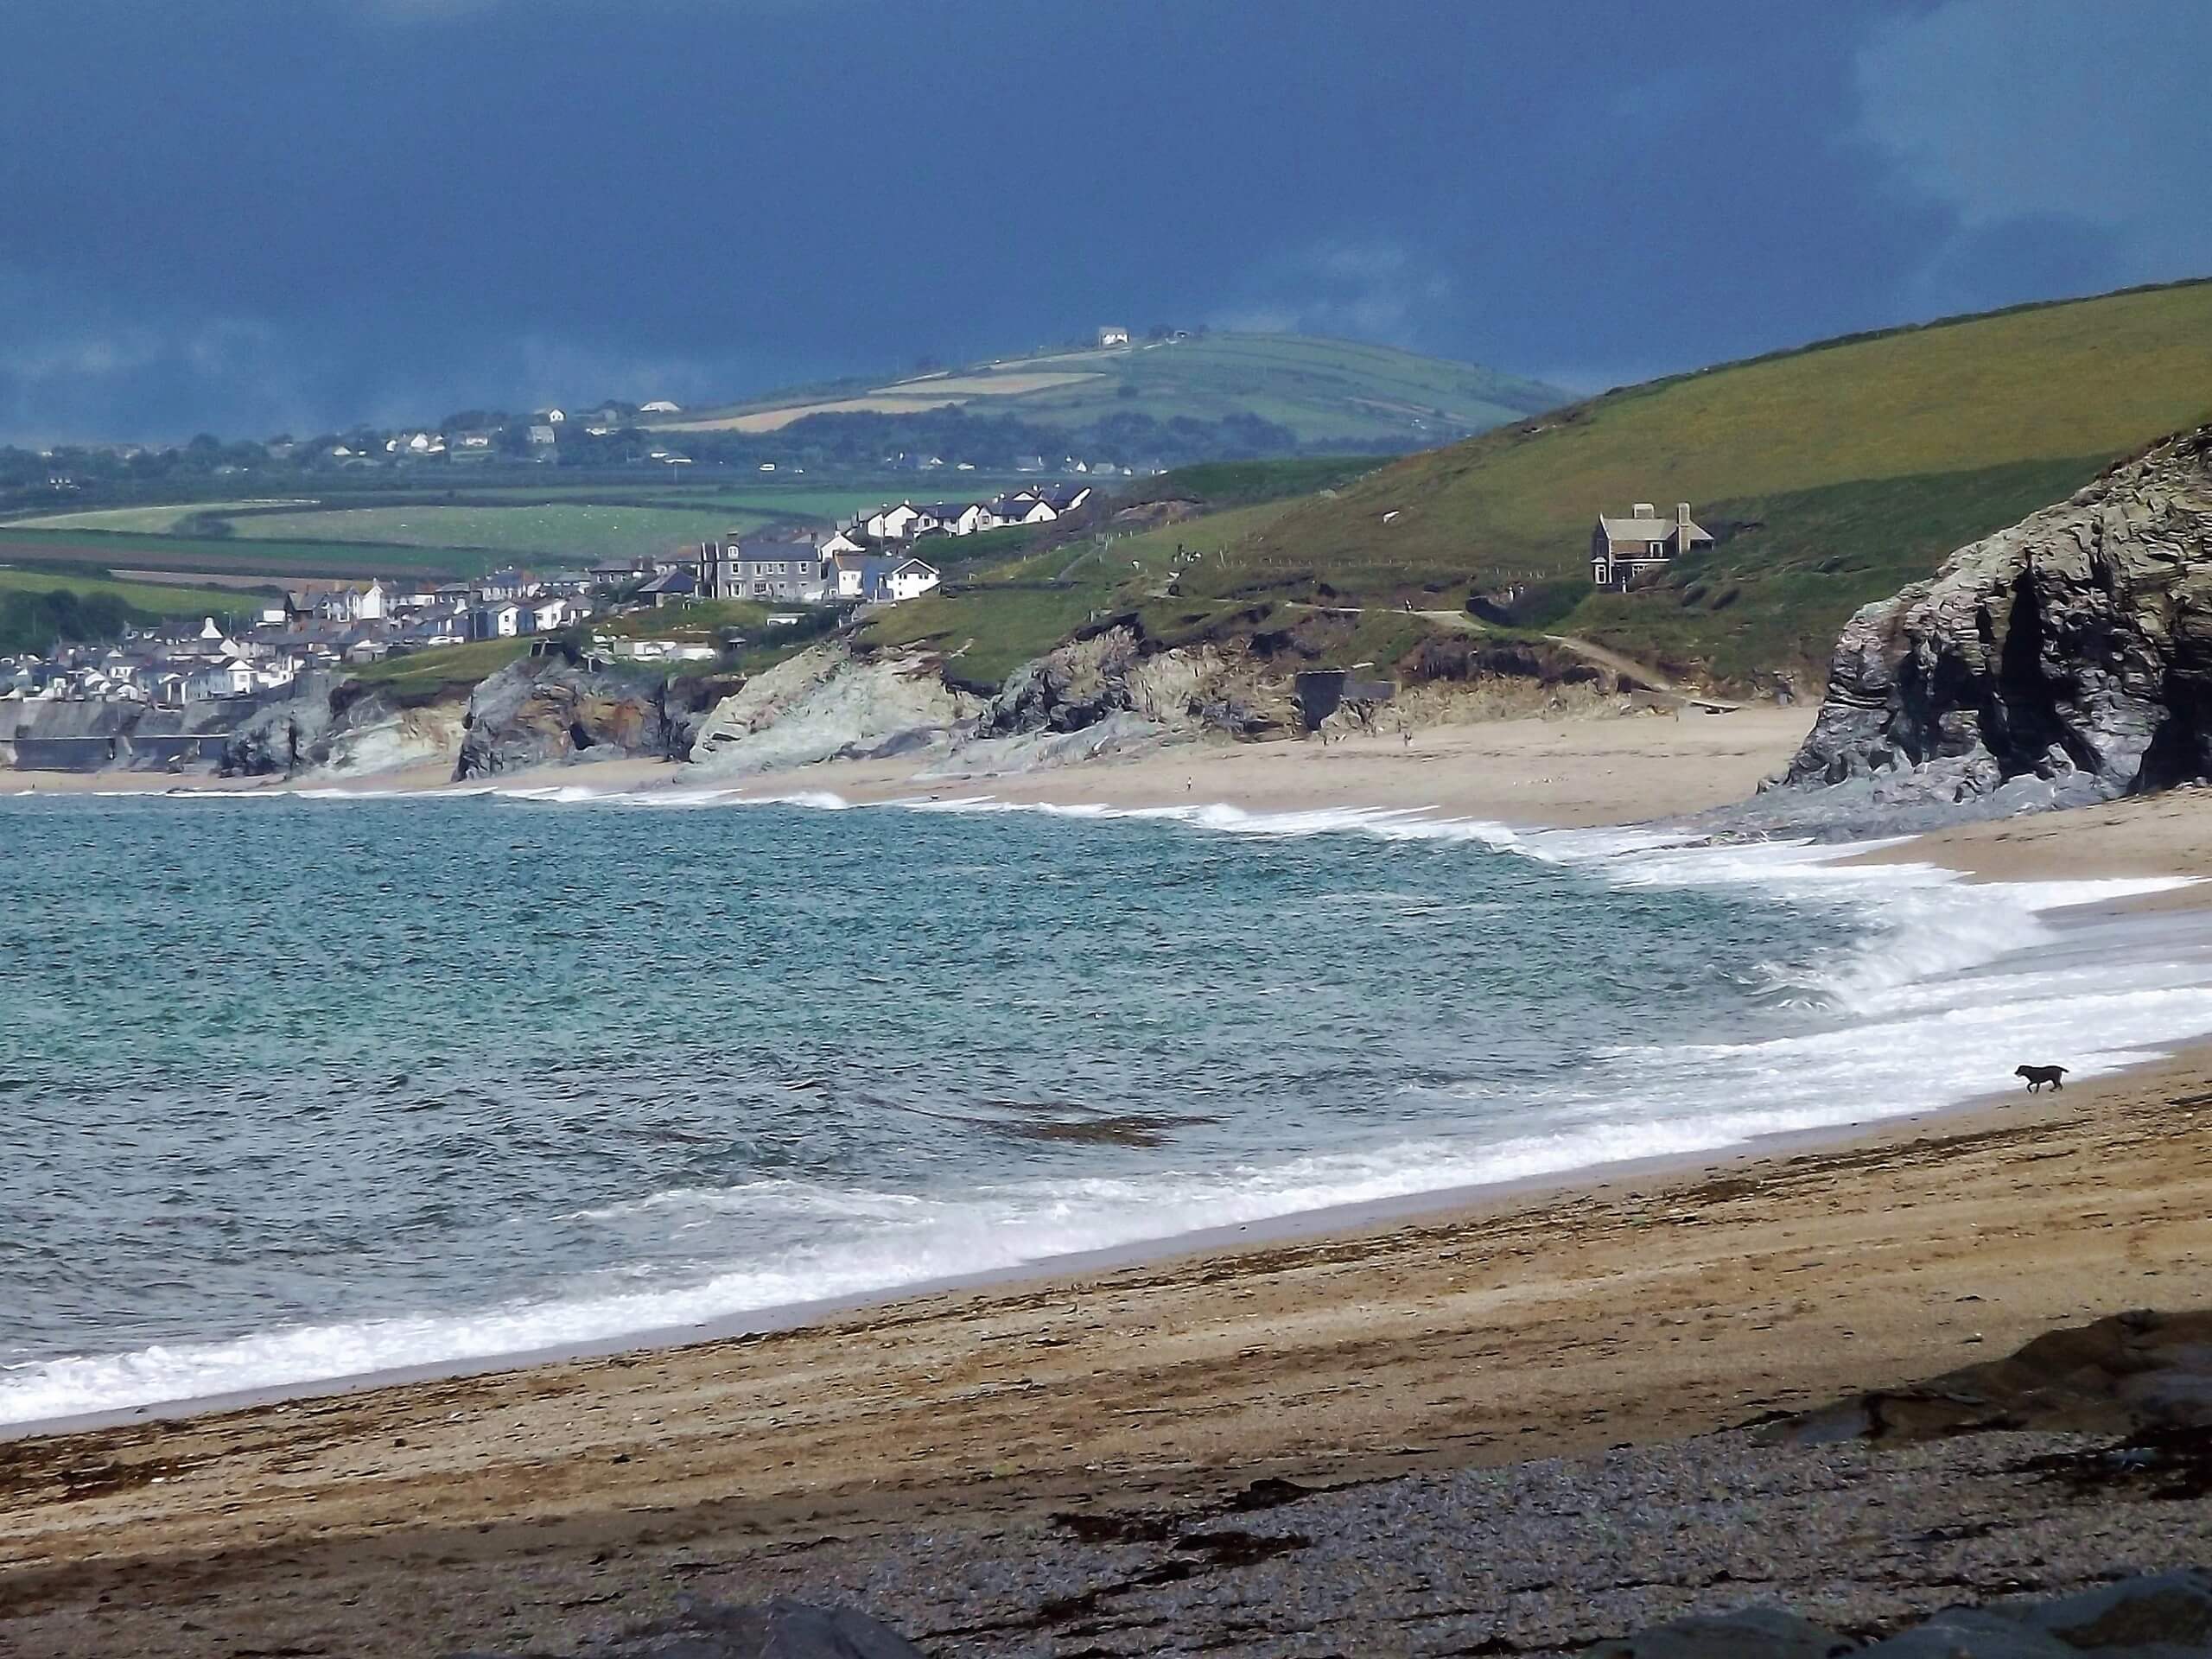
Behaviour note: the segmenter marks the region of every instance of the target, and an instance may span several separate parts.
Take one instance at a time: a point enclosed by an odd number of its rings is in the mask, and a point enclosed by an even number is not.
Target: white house
[[[893,603],[917,597],[939,585],[941,576],[938,569],[918,558],[909,557],[894,565],[883,577],[883,594]]]
[[[936,519],[938,526],[957,537],[997,527],[1000,521],[986,504],[969,503],[962,505],[944,504],[929,510],[931,516]]]
[[[824,574],[833,585],[834,596],[840,601],[855,601],[872,597],[892,562],[857,552],[832,554],[824,559]]]
[[[524,631],[522,621],[527,607],[515,600],[499,600],[487,602],[476,607],[472,617],[471,634],[474,639],[515,638]]]
[[[549,594],[523,602],[523,608],[529,617],[531,627],[537,632],[554,632],[563,627],[575,618],[575,608],[568,598],[556,594]]]
[[[899,506],[879,510],[864,520],[864,528],[870,537],[879,541],[898,541],[906,539],[916,532],[916,524],[922,513],[909,502],[902,502]]]
[[[1097,331],[1097,345],[1102,349],[1128,346],[1130,343],[1130,334],[1128,327],[1116,326],[1103,326]]]
[[[208,665],[198,671],[183,682],[181,700],[186,702],[201,702],[247,695],[255,689],[256,671],[245,662],[233,660]]]
[[[1032,525],[1052,521],[1058,515],[1050,504],[1033,493],[1023,492],[1013,496],[1002,497],[990,504],[989,511],[1000,526]]]
[[[554,425],[545,423],[537,423],[530,424],[527,430],[527,441],[530,445],[537,447],[546,447],[554,445],[557,441],[557,434]]]
[[[864,545],[849,534],[846,530],[841,528],[828,537],[816,543],[817,552],[824,559],[842,555],[857,555],[865,551]]]
[[[646,414],[674,414],[681,412],[680,406],[673,401],[664,399],[657,399],[643,404],[640,407],[640,412]]]

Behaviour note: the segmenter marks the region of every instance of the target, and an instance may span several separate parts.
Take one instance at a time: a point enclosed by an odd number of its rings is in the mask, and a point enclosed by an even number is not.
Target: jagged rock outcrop
[[[555,658],[528,658],[512,664],[478,684],[469,698],[454,777],[466,779],[550,764],[638,755],[682,760],[690,751],[685,721],[670,716],[665,683],[658,675],[582,667]]]
[[[753,678],[735,693],[721,700],[698,725],[690,753],[697,769],[715,775],[735,775],[791,767],[833,759],[867,759],[918,751],[967,734],[982,707],[981,700],[945,684],[935,658],[888,653],[861,660],[842,642],[811,647]]]
[[[1241,660],[1211,645],[1147,652],[1135,630],[1124,624],[1067,643],[1015,669],[978,721],[978,734],[993,738],[1038,733],[1084,731],[1111,715],[1127,715],[1164,729],[1203,728],[1248,734],[1283,726],[1287,693],[1279,683],[1271,690]]]
[[[1872,780],[1870,794],[1889,806],[1979,804],[1979,814],[2087,803],[2212,776],[2212,427],[2160,442],[2063,502],[1952,555],[1936,577],[1860,610],[1841,632],[1819,720],[1779,785],[1800,790]]]
[[[461,709],[451,703],[408,707],[384,690],[321,671],[302,676],[289,696],[260,708],[238,727],[224,747],[220,769],[226,776],[294,775],[312,772],[346,777],[434,763],[451,766],[461,741]]]

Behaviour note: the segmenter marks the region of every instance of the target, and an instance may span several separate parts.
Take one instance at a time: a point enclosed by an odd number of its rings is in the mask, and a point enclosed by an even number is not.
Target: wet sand
[[[1265,1477],[1315,1485],[1679,1439],[2000,1353],[2042,1331],[2139,1305],[2212,1305],[2212,1058],[2201,1051],[2132,1075],[1876,1132],[1850,1144],[1515,1198],[1380,1228],[899,1302],[773,1335],[245,1410],[190,1421],[0,1444],[0,1645],[29,1653],[304,1651],[395,1656],[518,1639],[544,1646],[667,1607],[699,1560],[741,1578],[832,1534],[855,1550],[908,1548],[916,1531],[973,1534],[1055,1511],[1220,1501]]]

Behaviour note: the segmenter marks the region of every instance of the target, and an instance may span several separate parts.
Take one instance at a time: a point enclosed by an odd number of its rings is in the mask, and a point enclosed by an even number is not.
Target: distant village
[[[104,701],[177,708],[278,694],[308,671],[356,667],[435,647],[558,633],[594,620],[701,601],[744,601],[801,608],[769,618],[771,626],[795,624],[807,608],[855,612],[909,601],[940,586],[943,573],[917,550],[931,540],[1052,522],[1081,507],[1092,495],[1090,485],[1069,484],[1018,490],[984,500],[887,505],[818,534],[729,535],[683,550],[544,575],[510,568],[465,582],[410,579],[310,583],[261,601],[251,615],[135,630],[112,644],[56,641],[49,652],[0,658],[0,699]],[[625,628],[622,637],[594,636],[594,646],[611,657],[643,660],[713,658],[716,648]]]

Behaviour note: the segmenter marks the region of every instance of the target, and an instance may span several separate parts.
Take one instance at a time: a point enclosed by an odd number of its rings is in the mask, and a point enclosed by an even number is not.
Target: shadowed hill
[[[774,432],[810,416],[917,416],[955,407],[974,416],[1008,416],[1046,435],[1110,435],[1117,420],[1262,423],[1299,447],[1395,452],[1428,446],[1553,407],[1568,396],[1555,387],[1475,365],[1436,359],[1384,346],[1298,335],[1211,334],[1190,338],[1008,359],[944,372],[873,382],[862,380],[764,397],[717,410],[690,410],[658,423],[669,431]]]

